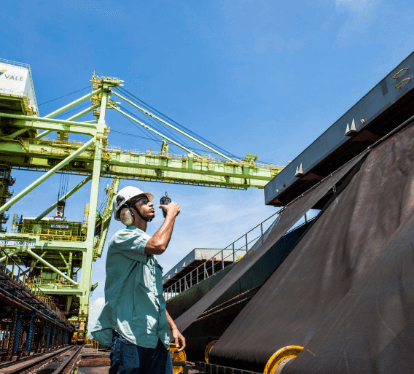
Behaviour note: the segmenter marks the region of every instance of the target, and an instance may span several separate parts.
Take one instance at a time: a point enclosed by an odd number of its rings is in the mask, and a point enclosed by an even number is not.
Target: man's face
[[[138,209],[142,216],[149,219],[153,219],[155,216],[155,210],[153,207],[153,203],[149,201],[147,197],[143,196],[144,197],[139,197],[135,203],[135,207]]]

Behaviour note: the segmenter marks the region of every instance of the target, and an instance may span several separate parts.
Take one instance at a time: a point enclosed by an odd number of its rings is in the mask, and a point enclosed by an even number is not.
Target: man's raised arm
[[[170,241],[173,229],[176,216],[180,213],[180,209],[175,202],[171,202],[170,204],[166,205],[160,205],[160,208],[164,210],[167,214],[163,224],[159,229],[148,241],[145,248],[145,254],[151,254],[159,255],[163,253],[166,249]]]

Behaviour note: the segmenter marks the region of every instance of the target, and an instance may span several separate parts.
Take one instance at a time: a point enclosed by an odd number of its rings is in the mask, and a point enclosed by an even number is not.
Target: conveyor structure
[[[69,323],[66,317],[54,303],[51,297],[47,295],[40,289],[40,281],[24,270],[1,248],[0,255],[6,258],[0,265],[0,361],[15,360],[20,357],[48,351],[66,345],[71,342],[75,327]]]

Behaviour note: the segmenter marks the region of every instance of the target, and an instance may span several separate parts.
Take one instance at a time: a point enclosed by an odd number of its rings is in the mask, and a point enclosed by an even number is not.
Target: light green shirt
[[[150,236],[134,226],[130,225],[125,229],[118,231],[109,242],[106,264],[105,304],[95,326],[91,332],[92,336],[102,344],[110,346],[112,341],[112,330],[116,331],[133,344],[148,348],[155,348],[159,338],[167,349],[169,349],[169,327],[165,311],[165,300],[162,294],[163,290],[162,281],[162,270],[155,255],[148,255],[144,253],[145,248]]]

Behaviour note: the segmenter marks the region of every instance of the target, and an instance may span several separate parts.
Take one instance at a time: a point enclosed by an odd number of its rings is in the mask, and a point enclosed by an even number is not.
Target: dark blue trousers
[[[141,347],[131,343],[122,336],[114,331],[112,340],[110,358],[112,363],[108,374],[173,374],[172,361],[170,351],[166,349],[159,338],[156,349]]]

